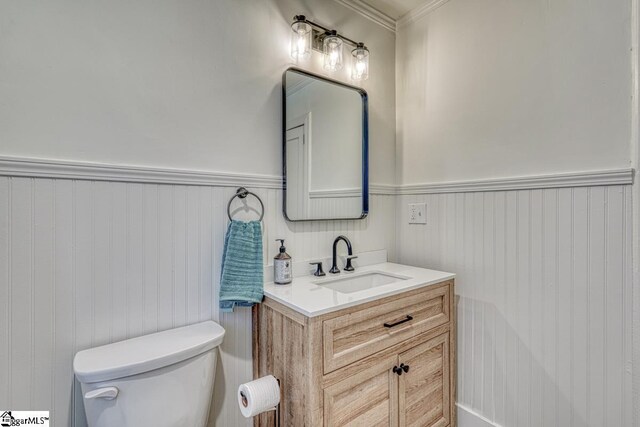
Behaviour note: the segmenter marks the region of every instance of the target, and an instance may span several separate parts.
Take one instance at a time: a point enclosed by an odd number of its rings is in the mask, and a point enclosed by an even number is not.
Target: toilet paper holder
[[[275,419],[275,423],[274,423],[276,427],[280,427],[280,412],[281,398],[279,402],[276,406],[274,410]],[[240,395],[242,399],[242,405],[246,408],[248,405],[248,401],[244,393],[241,390]],[[279,389],[281,390],[280,385],[280,379],[276,377],[276,380],[278,384]]]

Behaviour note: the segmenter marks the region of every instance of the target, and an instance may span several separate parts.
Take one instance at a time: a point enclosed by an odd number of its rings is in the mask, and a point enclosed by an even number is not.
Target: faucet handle
[[[352,263],[351,263],[353,259],[357,259],[359,257],[356,255],[346,256],[346,264],[344,270],[345,271],[354,271],[355,269],[352,265]]]
[[[322,268],[323,263],[320,261],[316,261],[318,262],[312,262],[308,263],[311,265],[315,265],[317,266],[316,271],[312,274],[315,276],[319,277],[324,276],[326,275],[323,270],[323,266]]]

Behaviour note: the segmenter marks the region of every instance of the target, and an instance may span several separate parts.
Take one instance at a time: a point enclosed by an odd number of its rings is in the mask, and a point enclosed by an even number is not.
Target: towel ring
[[[237,197],[241,199],[245,199],[248,195],[252,195],[259,201],[261,208],[261,213],[259,221],[262,221],[264,214],[265,208],[264,210],[264,205],[262,201],[259,196],[243,187],[240,187],[236,190],[236,194],[229,200],[228,204],[227,209],[229,220],[233,220],[231,214],[231,205],[234,199]]]

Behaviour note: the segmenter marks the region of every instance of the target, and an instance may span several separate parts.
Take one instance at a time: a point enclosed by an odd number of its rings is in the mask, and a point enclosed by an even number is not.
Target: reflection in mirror
[[[284,112],[285,215],[290,221],[329,219],[363,219],[368,212],[367,163],[367,97],[363,90],[294,69],[285,71],[283,82]]]

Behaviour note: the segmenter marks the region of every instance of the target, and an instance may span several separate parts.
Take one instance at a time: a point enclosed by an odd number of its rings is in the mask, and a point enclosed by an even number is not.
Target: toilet
[[[178,426],[203,427],[207,423],[215,375],[217,348],[222,342],[225,332],[220,325],[212,321],[201,323],[160,332],[78,352],[73,361],[74,372],[81,386],[88,427]]]

